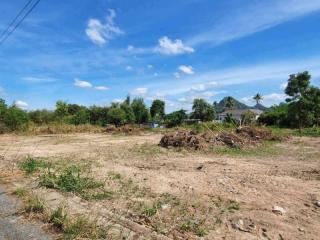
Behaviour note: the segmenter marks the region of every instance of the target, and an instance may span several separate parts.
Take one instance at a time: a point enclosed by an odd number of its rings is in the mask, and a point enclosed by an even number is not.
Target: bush
[[[27,112],[15,106],[12,106],[8,108],[4,116],[4,123],[6,127],[9,131],[18,131],[25,130],[27,129],[29,120]]]

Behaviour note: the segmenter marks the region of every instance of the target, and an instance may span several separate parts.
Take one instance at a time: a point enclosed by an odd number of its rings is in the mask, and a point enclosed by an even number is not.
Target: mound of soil
[[[122,126],[117,127],[113,125],[110,125],[105,128],[105,131],[108,133],[121,133],[130,134],[139,133],[140,131],[140,129],[136,128],[132,125],[131,124],[127,124]]]
[[[252,146],[259,144],[263,140],[282,140],[274,136],[270,130],[262,128],[244,127],[234,132],[216,132],[218,133],[210,132],[206,132],[202,134],[197,134],[192,131],[179,131],[172,133],[165,134],[160,141],[160,146],[168,148],[169,147],[183,147],[197,149],[202,149],[217,146],[226,146],[234,148],[242,148]]]

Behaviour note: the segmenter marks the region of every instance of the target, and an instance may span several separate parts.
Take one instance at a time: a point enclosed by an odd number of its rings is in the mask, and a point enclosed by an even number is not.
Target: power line
[[[20,11],[11,22],[8,26],[1,34],[0,39],[2,39],[4,35],[5,35],[15,22],[25,10],[30,4],[33,0],[29,0]]]
[[[13,29],[7,33],[7,34],[4,38],[0,40],[0,46],[4,43],[9,36],[16,30],[25,19],[34,9],[39,3],[42,0],[37,0],[33,6],[29,9],[19,22],[15,25]]]

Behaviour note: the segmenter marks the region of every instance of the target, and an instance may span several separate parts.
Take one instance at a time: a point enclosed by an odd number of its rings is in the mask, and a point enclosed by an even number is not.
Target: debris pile
[[[141,130],[137,128],[136,129],[133,125],[129,124],[125,124],[127,125],[124,125],[117,127],[113,125],[110,125],[105,128],[105,130],[107,133],[111,133],[111,134],[115,133],[119,133],[132,134],[137,133]]]
[[[259,144],[263,140],[282,140],[273,135],[272,132],[267,129],[262,128],[245,127],[238,129],[234,132],[207,132],[200,134],[198,134],[192,131],[179,131],[171,133],[165,134],[160,141],[160,146],[168,148],[170,147],[183,148],[203,149],[212,147],[217,146],[227,146],[233,148],[243,148],[249,146],[253,146]]]

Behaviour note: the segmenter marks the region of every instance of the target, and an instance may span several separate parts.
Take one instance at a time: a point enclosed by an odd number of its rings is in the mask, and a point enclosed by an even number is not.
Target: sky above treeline
[[[320,87],[320,0],[303,1],[299,0],[173,0],[78,0],[58,1],[42,0],[34,10],[15,32],[0,46],[0,97],[5,99],[9,104],[14,102],[28,110],[43,108],[54,109],[55,101],[60,100],[85,105],[108,105],[112,102],[122,101],[128,94],[132,97],[143,97],[149,105],[153,99],[161,99],[165,101],[168,112],[182,108],[191,109],[193,98],[203,98],[211,102],[220,100],[226,96],[232,96],[249,105],[253,105],[252,96],[260,92],[264,97],[263,104],[268,106],[282,102],[286,98],[283,91],[290,74],[308,70],[312,76],[312,84]],[[0,0],[0,32],[4,30],[28,0]]]

